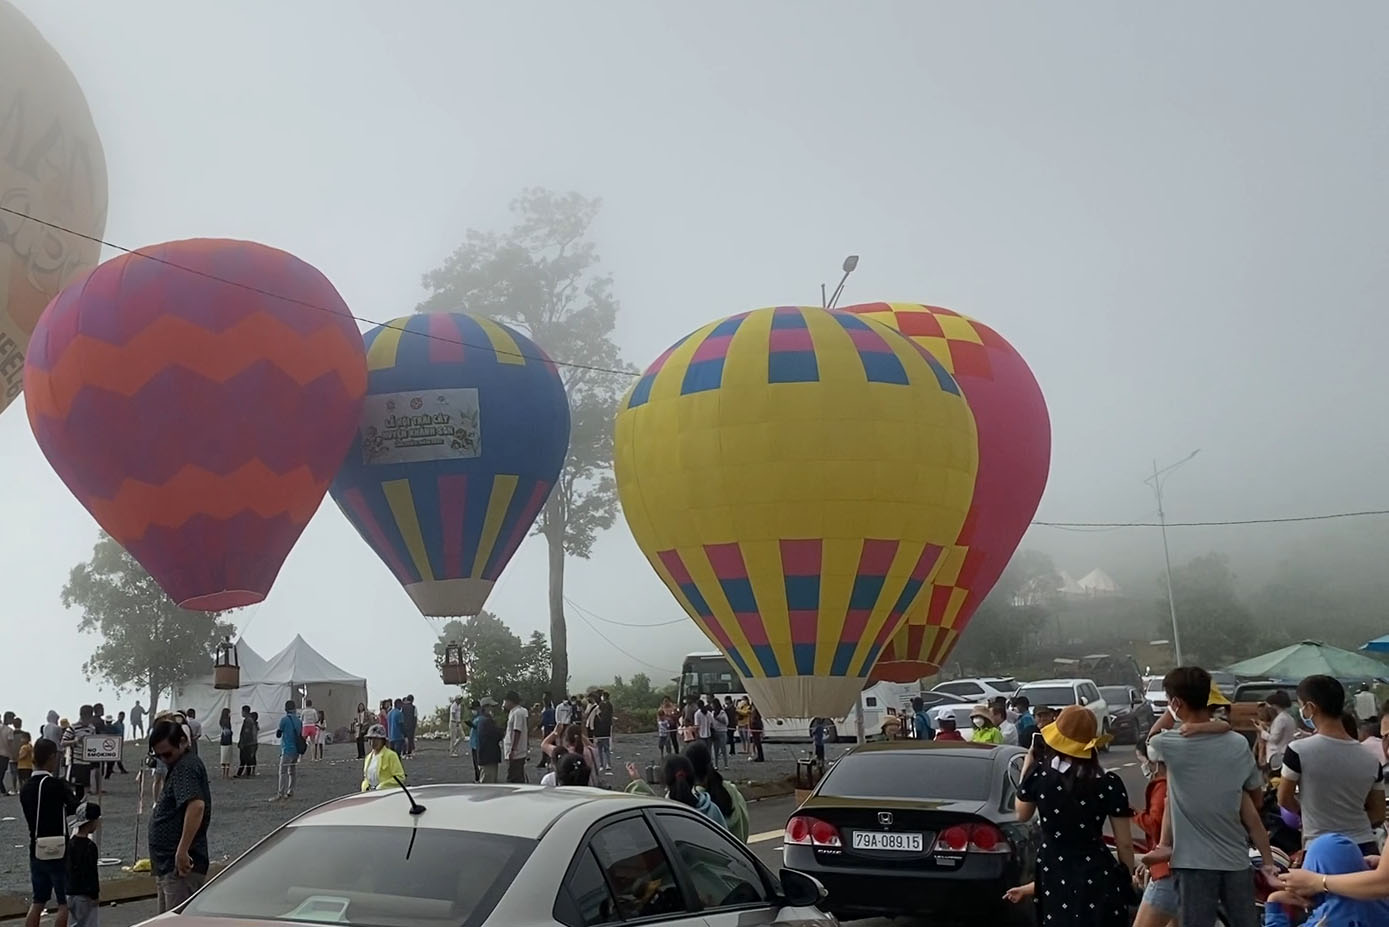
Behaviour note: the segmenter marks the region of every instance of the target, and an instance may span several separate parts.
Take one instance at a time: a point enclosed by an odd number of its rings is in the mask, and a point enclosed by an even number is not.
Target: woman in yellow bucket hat
[[[1035,904],[1038,924],[1047,927],[1128,927],[1130,906],[1134,901],[1132,875],[1135,864],[1129,818],[1132,813],[1126,789],[1119,775],[1102,769],[1096,749],[1102,745],[1095,716],[1085,706],[1066,706],[1054,722],[1041,730],[1041,745],[1034,741],[1023,767],[1016,808],[1019,821],[1027,821],[1040,811],[1042,839],[1037,859]],[[1104,841],[1104,824],[1109,820],[1120,862],[1115,860]]]

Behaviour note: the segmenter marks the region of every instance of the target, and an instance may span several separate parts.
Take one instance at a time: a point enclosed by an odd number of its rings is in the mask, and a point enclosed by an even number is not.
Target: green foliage
[[[508,690],[516,689],[526,707],[538,702],[548,687],[550,675],[550,649],[544,635],[534,631],[529,640],[524,642],[493,614],[483,610],[475,617],[463,621],[451,621],[443,628],[442,639],[434,646],[436,667],[442,666],[447,641],[461,644],[469,681],[463,688],[468,700],[490,696],[500,701]]]
[[[101,678],[120,691],[131,688],[147,689],[150,713],[157,711],[161,693],[210,671],[216,643],[235,632],[232,624],[220,620],[227,612],[208,613],[180,609],[137,562],[116,541],[103,533],[99,537],[89,561],[74,566],[60,596],[64,607],[81,609],[80,631],[99,634],[102,640],[82,667],[87,679]]]
[[[1226,555],[1210,552],[1172,570],[1172,584],[1185,662],[1217,667],[1242,658],[1255,655],[1265,649],[1264,629],[1240,599],[1236,590],[1236,578]],[[1171,624],[1165,580],[1161,575],[1157,579],[1164,596],[1156,603],[1154,628],[1160,636],[1171,637]]]
[[[643,672],[632,675],[630,682],[625,682],[621,676],[615,676],[611,686],[604,687],[616,707],[627,709],[654,709],[659,707],[663,698],[675,699],[677,692],[676,684],[672,682],[660,688],[653,687],[649,676]]]
[[[636,372],[623,361],[612,337],[618,308],[610,276],[599,272],[597,248],[588,236],[602,204],[596,199],[533,188],[524,190],[511,206],[517,222],[504,233],[471,230],[442,266],[424,275],[423,281],[430,294],[417,309],[422,312],[470,311],[521,326],[550,356],[576,366],[560,367],[571,408],[571,438],[566,466],[535,527],[551,545],[550,574],[551,639],[554,649],[551,687],[557,692],[567,687],[567,632],[563,607],[563,555],[589,558],[597,533],[612,526],[618,509],[612,471],[612,427],[618,402],[631,377],[594,368]]]

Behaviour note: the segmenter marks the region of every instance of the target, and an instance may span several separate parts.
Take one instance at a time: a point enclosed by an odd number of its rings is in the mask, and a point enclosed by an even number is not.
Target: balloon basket
[[[240,686],[240,667],[223,665],[214,667],[214,689],[219,690],[237,690]]]
[[[465,667],[461,664],[445,664],[441,670],[441,677],[444,684],[454,686],[461,686],[467,683],[467,675]]]

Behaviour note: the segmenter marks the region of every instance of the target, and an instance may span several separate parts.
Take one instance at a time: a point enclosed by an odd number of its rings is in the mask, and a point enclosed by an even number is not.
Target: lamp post
[[[1159,470],[1156,460],[1153,461],[1153,475],[1143,481],[1153,487],[1158,506],[1158,514],[1162,538],[1165,566],[1166,570],[1165,575],[1173,637],[1174,656],[1177,665],[1184,665],[1179,628],[1172,583],[1172,572],[1163,504],[1162,489],[1165,477],[1192,459],[1200,452],[1199,448],[1179,461]]]
[[[822,306],[826,309],[833,309],[837,303],[841,295],[848,277],[857,267],[859,260],[859,255],[849,255],[844,260],[842,266],[843,275],[832,296],[825,300],[825,288],[822,283]]]

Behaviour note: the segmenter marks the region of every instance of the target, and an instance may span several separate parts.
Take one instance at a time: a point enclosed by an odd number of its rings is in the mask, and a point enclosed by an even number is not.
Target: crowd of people
[[[725,695],[723,699],[711,695],[706,697],[689,696],[682,707],[677,707],[671,698],[664,698],[656,714],[658,748],[661,756],[678,755],[686,747],[695,743],[703,744],[710,752],[714,763],[728,769],[730,756],[737,756],[740,744],[747,759],[754,762],[764,762],[763,741],[764,728],[761,713],[748,697],[743,696],[735,703],[731,695]],[[824,732],[822,728],[817,740],[822,755]]]
[[[1384,778],[1389,708],[1368,719],[1355,716],[1342,683],[1329,676],[1309,676],[1298,684],[1296,710],[1285,693],[1271,695],[1252,743],[1229,724],[1229,702],[1200,667],[1179,667],[1162,680],[1169,707],[1136,746],[1137,758],[1148,781],[1143,810],[1132,808],[1122,780],[1099,764],[1097,720],[1084,706],[1067,706],[1052,722],[1038,716],[1039,736],[1022,741],[1028,748],[1017,792],[1018,820],[1041,819],[1036,881],[1009,891],[1008,900],[1035,903],[1039,925],[1101,927],[1139,927],[1223,923],[1236,927],[1255,927],[1259,922],[1257,899],[1263,895],[1265,927],[1301,924],[1341,927],[1389,926],[1389,866],[1384,855]],[[1291,851],[1291,868],[1275,865],[1274,844]],[[1132,825],[1141,827],[1149,852],[1135,853]],[[1105,839],[1105,824],[1114,838],[1112,852]]]

